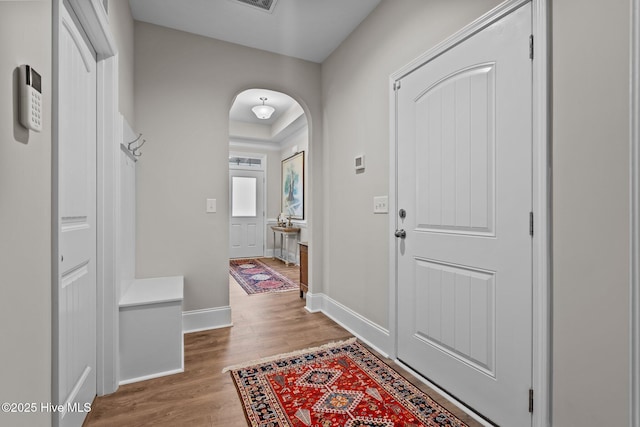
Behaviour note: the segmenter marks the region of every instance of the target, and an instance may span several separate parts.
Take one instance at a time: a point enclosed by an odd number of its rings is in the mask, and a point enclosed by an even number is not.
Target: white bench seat
[[[136,279],[128,288],[121,298],[119,306],[120,316],[120,385],[177,373],[184,371],[184,350],[182,326],[182,307],[184,280],[182,276]]]

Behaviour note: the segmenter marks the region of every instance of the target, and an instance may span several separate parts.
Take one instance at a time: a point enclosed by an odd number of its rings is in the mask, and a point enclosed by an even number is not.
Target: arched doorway
[[[308,211],[310,196],[309,191],[308,168],[304,168],[304,164],[308,164],[309,142],[309,129],[307,117],[303,109],[295,99],[281,92],[257,88],[243,91],[237,95],[230,110],[229,123],[229,238],[229,258],[245,258],[276,257],[285,259],[295,265],[299,262],[298,241],[308,241],[309,216]],[[282,168],[290,158],[297,158],[303,166],[299,182],[297,210],[293,212],[283,194],[283,179]],[[286,249],[279,238],[275,240],[271,228],[282,217],[290,218],[292,226],[300,229],[299,234],[288,237]],[[261,118],[253,111],[254,107],[263,105],[275,109],[268,118]]]

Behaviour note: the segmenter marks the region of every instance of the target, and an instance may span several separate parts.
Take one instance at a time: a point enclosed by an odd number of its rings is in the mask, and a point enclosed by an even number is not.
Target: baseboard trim
[[[152,379],[184,372],[184,366],[183,368],[156,373],[144,376],[123,380],[119,382],[119,385],[123,385]]]
[[[315,294],[308,292],[306,295],[306,302],[305,309],[311,313],[323,312],[322,311],[324,303],[324,294]]]
[[[183,322],[183,333],[188,333],[223,328],[232,326],[231,313],[231,306],[220,307],[188,311],[184,311],[182,315]]]
[[[321,312],[347,330],[355,335],[359,339],[383,356],[388,357],[392,348],[391,343],[391,337],[388,330],[378,325],[354,311],[324,294],[309,294],[308,292],[306,309],[311,313]]]
[[[289,265],[299,265],[299,257],[297,247],[297,243],[295,248],[290,248],[295,250],[293,252],[289,251],[287,259],[289,260]],[[266,249],[264,253],[264,258],[276,258],[283,261],[283,259],[279,258],[280,254],[280,250],[278,247],[274,254],[274,249]],[[287,254],[283,255],[284,256]]]

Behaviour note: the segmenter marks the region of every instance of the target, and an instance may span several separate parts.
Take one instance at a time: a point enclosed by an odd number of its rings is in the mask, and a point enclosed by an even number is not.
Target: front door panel
[[[488,418],[501,425],[523,426],[531,423],[528,402],[532,362],[532,241],[529,231],[529,215],[532,204],[532,132],[531,121],[532,65],[529,56],[529,37],[531,33],[531,5],[527,4],[406,76],[397,92],[398,118],[398,207],[406,210],[406,218],[397,220],[407,236],[398,243],[398,358]]]
[[[248,258],[264,256],[264,211],[263,207],[264,189],[264,171],[249,171],[230,169],[230,258]]]

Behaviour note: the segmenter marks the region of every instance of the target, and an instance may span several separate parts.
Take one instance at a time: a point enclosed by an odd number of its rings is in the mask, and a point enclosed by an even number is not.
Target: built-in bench
[[[182,307],[184,280],[183,276],[136,279],[121,297],[119,307],[120,385],[177,373],[184,371],[184,350],[182,324]]]

